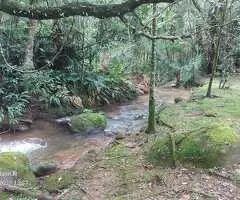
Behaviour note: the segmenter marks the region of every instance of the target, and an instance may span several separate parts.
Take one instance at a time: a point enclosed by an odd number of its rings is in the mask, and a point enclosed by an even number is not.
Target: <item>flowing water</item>
[[[105,112],[108,118],[108,125],[105,131],[99,130],[93,132],[88,135],[72,134],[68,129],[61,126],[56,123],[49,122],[41,120],[35,121],[30,131],[19,133],[13,133],[5,134],[0,136],[0,152],[17,151],[29,154],[30,159],[33,164],[46,160],[54,160],[58,165],[60,167],[64,169],[71,168],[75,163],[77,161],[88,152],[93,150],[96,151],[107,147],[114,139],[114,133],[119,132],[129,133],[134,132],[144,126],[147,120],[148,102],[148,95],[138,97],[136,100],[127,103],[116,105],[110,105],[100,109]],[[190,96],[190,91],[186,90],[179,90],[171,88],[162,88],[156,90],[156,98],[158,106],[160,103],[173,104],[176,97],[180,97],[187,100]]]

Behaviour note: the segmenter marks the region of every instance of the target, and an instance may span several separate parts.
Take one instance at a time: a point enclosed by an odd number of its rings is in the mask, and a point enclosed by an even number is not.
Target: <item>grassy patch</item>
[[[1,153],[0,156],[0,171],[3,172],[9,172],[16,171],[17,173],[18,182],[19,181],[23,182],[21,183],[26,183],[27,185],[31,185],[31,186],[37,182],[34,181],[36,181],[34,176],[31,170],[29,165],[29,161],[26,155],[21,153],[15,152],[8,152],[4,153]]]
[[[220,90],[218,88],[218,80],[213,85],[213,90],[214,98],[203,98],[207,88],[207,86],[200,87],[194,91],[195,100],[188,102],[181,102],[162,111],[158,117],[166,124],[168,124],[175,129],[174,137],[177,150],[176,154],[178,160],[183,161],[192,161],[195,165],[200,166],[211,167],[216,165],[220,165],[220,161],[224,161],[223,157],[227,155],[229,148],[239,141],[238,133],[239,135],[240,131],[240,88],[236,86],[240,85],[240,81],[235,79],[235,83],[230,89]],[[169,147],[171,144],[167,135],[173,131],[159,126],[159,135],[160,139],[154,140],[150,148],[149,154],[148,156],[151,161],[166,164],[171,163],[171,151]],[[166,136],[165,136],[161,133],[166,133]]]

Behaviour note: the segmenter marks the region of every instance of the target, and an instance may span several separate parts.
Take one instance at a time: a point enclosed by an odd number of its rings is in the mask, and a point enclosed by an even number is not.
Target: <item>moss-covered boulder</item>
[[[103,113],[99,113],[88,112],[84,113],[83,113],[77,116],[72,117],[71,122],[71,126],[74,131],[88,131],[97,128],[106,128],[107,122],[105,115]]]
[[[15,152],[7,152],[5,153],[0,153],[0,172],[17,172],[17,181],[23,183],[33,185],[31,184],[35,184],[35,178],[30,168],[29,161],[26,155],[21,153]]]
[[[73,172],[67,171],[62,171],[51,175],[45,179],[45,187],[49,192],[53,192],[67,188],[72,184],[74,183],[75,175]]]
[[[232,148],[240,142],[240,138],[230,126],[227,125],[223,126],[217,125],[212,127],[200,129],[191,133],[187,133],[183,134],[179,133],[175,133],[172,138],[175,144],[175,151],[174,158],[178,161],[182,163],[191,163],[198,167],[210,167],[219,166],[225,162],[227,157],[231,152]],[[172,144],[171,138],[167,136],[160,140],[156,140],[151,147],[149,153],[149,159],[155,163],[159,163],[168,164],[173,163],[172,160],[173,159]]]

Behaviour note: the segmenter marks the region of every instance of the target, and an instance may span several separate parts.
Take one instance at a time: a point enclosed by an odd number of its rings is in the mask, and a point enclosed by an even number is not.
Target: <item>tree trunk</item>
[[[216,72],[219,59],[220,47],[222,38],[223,30],[223,26],[225,22],[225,18],[227,13],[228,0],[225,0],[225,3],[224,7],[218,7],[218,5],[216,5],[216,10],[214,19],[216,20],[216,24],[218,28],[216,29],[217,33],[216,34],[217,36],[216,45],[214,45],[214,54],[213,61],[212,72],[209,83],[207,92],[206,97],[211,97],[213,80]],[[219,0],[219,3],[222,3],[224,0]]]
[[[34,41],[36,33],[37,24],[37,20],[30,20],[29,23],[28,41],[27,43],[25,55],[23,67],[25,71],[30,71],[34,69],[34,64],[33,60],[34,54]]]
[[[149,100],[149,109],[148,124],[147,133],[155,133],[155,98],[154,94],[155,84],[155,77],[156,59],[156,54],[155,50],[156,46],[156,40],[154,39],[150,40],[152,41],[151,60],[150,73],[150,81]],[[156,4],[153,4],[153,10],[152,29],[152,35],[155,36],[156,36],[156,15],[155,17],[156,11]]]
[[[23,67],[25,71],[30,71],[34,69],[34,63],[33,59],[34,55],[34,41],[36,33],[37,24],[37,20],[30,19],[29,22],[28,40],[27,42],[25,56],[24,60]],[[33,4],[37,1],[36,0],[32,0],[31,3],[32,4]]]
[[[212,86],[214,77],[215,75],[215,71],[216,71],[219,58],[220,41],[220,39],[222,37],[219,37],[217,45],[215,49],[213,63],[212,68],[212,72],[209,83],[207,92],[206,97],[211,97]]]
[[[0,12],[0,26],[2,24],[3,14],[4,13]]]

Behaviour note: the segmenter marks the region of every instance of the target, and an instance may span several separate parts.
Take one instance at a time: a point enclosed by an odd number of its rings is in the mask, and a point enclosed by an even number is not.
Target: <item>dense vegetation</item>
[[[150,195],[154,199],[164,193],[163,199],[190,199],[190,193],[194,199],[225,197],[232,199],[238,196],[236,186],[240,181],[239,160],[240,100],[239,78],[240,68],[240,3],[236,0],[91,0],[74,1],[58,0],[53,1],[43,0],[0,0],[0,135],[9,131],[23,130],[39,118],[49,119],[65,117],[54,121],[65,125],[76,141],[71,140],[71,145],[64,141],[58,153],[47,158],[53,163],[41,163],[37,166],[32,166],[26,155],[13,152],[0,153],[0,171],[16,170],[22,182],[15,189],[8,185],[3,186],[7,194],[0,192],[0,198],[8,199],[8,193],[19,193],[33,198],[58,199],[73,199],[77,196],[88,196],[92,199],[121,199],[147,199]],[[107,104],[120,104],[147,93],[149,94],[148,115],[148,126],[141,125],[141,131],[127,123],[128,118],[122,121],[114,116],[109,120],[105,114],[97,111]],[[164,104],[156,105],[156,88],[166,84],[169,91],[174,88],[186,88],[191,90],[175,90],[189,92],[189,98],[183,99],[177,96],[174,105],[169,106]],[[130,130],[131,134],[123,133],[119,130],[103,130],[111,120],[123,122],[127,124],[126,132]],[[221,178],[219,185],[212,181],[208,173],[214,173]],[[143,122],[146,114],[133,117],[134,121]],[[197,185],[202,190],[185,189],[192,184]],[[212,168],[211,171],[198,172],[196,168]],[[211,188],[224,192],[207,193]],[[104,183],[99,189],[94,186]],[[171,175],[175,181],[169,182]],[[227,170],[220,168],[224,164]],[[210,185],[206,192],[206,185]]]
[[[158,4],[156,10],[152,13],[152,5],[142,5],[133,12],[118,18],[96,19],[96,18],[76,16],[67,18],[42,21],[11,16],[0,12],[1,76],[1,110],[0,114],[1,124],[15,125],[31,103],[38,103],[42,108],[61,107],[69,107],[72,96],[80,96],[85,106],[101,105],[130,99],[136,96],[137,92],[135,85],[131,84],[132,77],[142,74],[146,74],[153,70],[157,85],[177,78],[176,85],[188,87],[198,85],[199,74],[212,74],[211,81],[217,69],[221,73],[222,79],[220,87],[225,87],[230,73],[235,72],[239,67],[239,36],[237,32],[239,25],[238,21],[239,3],[235,1],[217,1],[213,2],[192,0],[194,1],[181,1],[170,4]],[[61,1],[52,2],[42,1],[28,1],[24,3],[36,6],[40,5],[50,7],[63,5]],[[99,1],[92,3],[117,3],[121,1]],[[207,96],[211,96],[211,82],[210,80]]]

